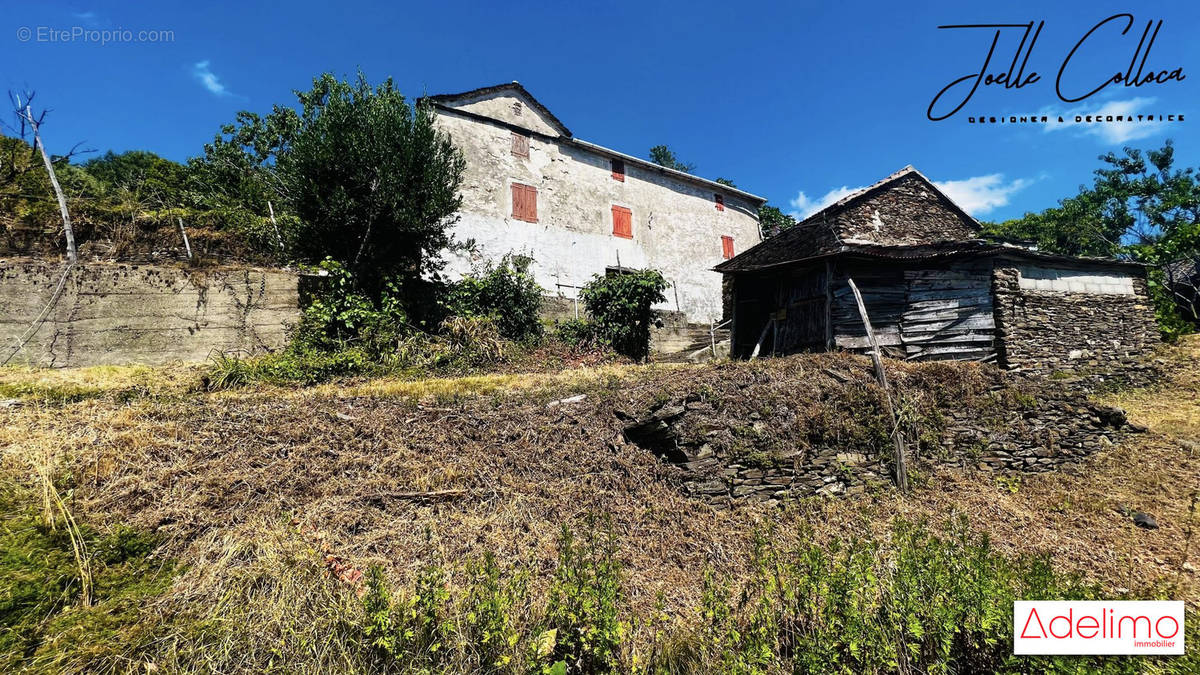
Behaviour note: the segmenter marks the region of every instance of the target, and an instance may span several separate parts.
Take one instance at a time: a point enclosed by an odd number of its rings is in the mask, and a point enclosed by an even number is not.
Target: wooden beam
[[[833,281],[833,266],[832,261],[826,259],[825,266],[825,301],[824,314],[825,332],[826,350],[832,350],[835,345],[832,319],[833,301],[832,287]]]

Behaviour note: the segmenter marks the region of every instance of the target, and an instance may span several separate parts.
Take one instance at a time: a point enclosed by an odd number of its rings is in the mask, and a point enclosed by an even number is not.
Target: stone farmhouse
[[[1133,362],[1159,341],[1143,265],[1115,260],[1069,257],[980,240],[981,226],[911,165],[828,206],[783,233],[749,249],[714,268],[727,276],[732,292],[732,354],[745,357],[753,353],[778,354],[839,348],[864,351],[870,346],[848,279],[853,279],[860,290],[880,348],[886,355],[912,360],[965,359],[997,362],[1004,367],[1046,372],[1062,368],[1110,368]]]
[[[711,267],[762,240],[757,215],[764,198],[579,139],[518,82],[427,98],[435,108],[438,123],[465,155],[466,169],[461,190],[463,205],[453,234],[460,240],[475,240],[474,255],[450,254],[446,271],[462,275],[484,259],[497,259],[511,251],[533,257],[531,272],[548,295],[569,301],[591,277],[627,269],[656,268],[673,284],[666,292],[668,300],[656,309],[678,312],[690,322],[709,323],[722,317],[722,278]]]

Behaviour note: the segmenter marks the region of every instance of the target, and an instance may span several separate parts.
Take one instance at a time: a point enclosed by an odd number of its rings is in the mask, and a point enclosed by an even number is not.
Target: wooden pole
[[[772,327],[774,323],[774,319],[769,319],[758,339],[758,340],[748,360],[754,360],[760,353],[764,341],[768,332]]]
[[[283,251],[283,237],[280,237],[280,223],[275,222],[275,207],[272,207],[270,199],[266,203],[266,209],[271,215],[271,227],[275,227],[275,239],[280,246],[280,250]]]
[[[876,377],[883,391],[886,404],[893,424],[892,437],[895,453],[894,461],[895,467],[895,480],[898,488],[903,492],[908,492],[908,481],[905,454],[905,444],[896,415],[879,349],[861,293],[852,279],[848,277],[847,281],[854,295],[871,347],[871,351]]]
[[[56,197],[60,207],[61,216],[63,221],[67,249],[68,261],[73,264],[77,261],[77,253],[72,225],[65,197],[55,172],[50,158],[40,137],[40,132],[38,122],[32,114],[31,107],[27,104],[24,110],[24,114],[32,129],[34,136],[35,146],[39,149]]]
[[[177,220],[188,260],[192,260],[193,255],[190,246],[189,240],[181,217],[177,217]]]

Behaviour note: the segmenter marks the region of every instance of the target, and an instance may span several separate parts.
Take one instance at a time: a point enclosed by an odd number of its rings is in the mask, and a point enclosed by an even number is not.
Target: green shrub
[[[295,347],[282,352],[249,357],[233,352],[217,352],[210,356],[210,364],[203,378],[204,388],[211,391],[231,389],[259,382],[280,385],[295,384],[310,385],[328,381],[336,378],[382,374],[388,370],[388,366],[377,361],[374,356],[360,349],[350,348],[334,351],[323,351],[311,348]]]
[[[527,572],[519,571],[506,580],[502,579],[494,555],[488,552],[483,559],[468,566],[468,585],[462,610],[461,634],[465,653],[471,656],[470,663],[472,670],[479,672],[504,672],[516,664],[517,648],[521,637],[514,613],[528,602]]]
[[[510,253],[504,256],[497,265],[491,262],[455,283],[450,288],[447,306],[451,314],[463,317],[489,317],[494,319],[502,336],[514,341],[533,341],[542,337],[544,331],[539,317],[542,300],[542,290],[528,270],[534,259]]]
[[[384,280],[382,292],[377,300],[373,300],[358,289],[352,275],[340,263],[328,258],[316,267],[325,274],[319,289],[304,310],[292,340],[291,349],[302,351],[308,350],[335,351],[353,346],[375,355],[388,353],[393,350],[397,341],[407,333],[407,318],[400,299],[400,291],[394,282]]]
[[[653,305],[666,300],[663,292],[669,284],[658,270],[640,270],[604,276],[596,275],[582,290],[580,294],[594,328],[596,336],[611,346],[617,352],[637,360],[645,359],[649,352],[650,327]]]
[[[414,592],[396,600],[387,588],[386,580],[380,568],[376,566],[368,570],[366,591],[363,597],[364,619],[363,631],[371,647],[386,661],[393,662],[407,670],[435,670],[453,654],[453,640],[454,628],[452,608],[444,570],[437,566],[426,567],[418,576]]]
[[[555,337],[560,341],[573,349],[582,351],[590,350],[607,344],[598,334],[594,323],[585,319],[569,319],[559,323],[555,331]]]
[[[592,518],[588,524],[579,540],[568,527],[563,526],[559,546],[559,563],[550,587],[546,613],[546,628],[555,632],[555,645],[550,662],[566,664],[570,672],[585,673],[606,672],[618,666],[621,648],[629,626],[618,618],[624,599],[622,592],[622,567],[615,557],[616,541],[609,523],[600,528]]]

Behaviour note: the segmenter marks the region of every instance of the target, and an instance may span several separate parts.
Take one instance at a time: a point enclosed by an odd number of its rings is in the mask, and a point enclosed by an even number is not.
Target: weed
[[[549,590],[545,623],[547,629],[555,631],[556,643],[550,659],[551,663],[564,662],[571,672],[586,673],[605,672],[617,666],[620,650],[629,626],[617,617],[623,597],[621,585],[622,567],[615,557],[615,538],[610,523],[598,523],[594,517],[590,517],[580,540],[566,525],[561,531],[559,546],[559,563]]]
[[[1015,475],[1003,475],[995,477],[996,483],[999,488],[1009,493],[1013,494],[1017,493],[1020,489],[1022,481],[1021,476]]]

